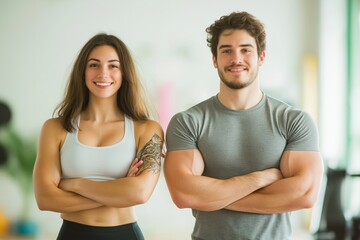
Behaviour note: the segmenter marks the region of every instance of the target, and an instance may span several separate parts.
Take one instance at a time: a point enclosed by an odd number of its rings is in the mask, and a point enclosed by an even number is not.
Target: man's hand
[[[268,169],[261,171],[261,178],[259,175],[259,181],[261,181],[260,185],[266,186],[271,184],[274,182],[283,178],[283,176],[280,170],[276,168],[271,168],[269,169]],[[259,173],[258,171],[257,173]]]

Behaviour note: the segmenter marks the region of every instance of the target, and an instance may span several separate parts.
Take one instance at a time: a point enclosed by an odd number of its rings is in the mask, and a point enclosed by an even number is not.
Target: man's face
[[[262,52],[260,56],[258,56],[257,47],[255,40],[246,30],[225,30],[220,36],[217,51],[217,57],[213,57],[213,64],[218,70],[219,77],[226,86],[232,89],[242,89],[252,84],[257,78],[259,69],[265,57],[265,52]]]

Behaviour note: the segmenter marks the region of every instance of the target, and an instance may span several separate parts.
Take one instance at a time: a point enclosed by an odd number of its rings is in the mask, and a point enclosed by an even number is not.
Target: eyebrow
[[[102,62],[98,59],[94,58],[91,58],[87,60],[89,61],[87,62],[91,61]],[[116,59],[112,59],[114,60],[110,60],[107,62],[119,62],[120,64],[120,61]]]
[[[255,47],[251,44],[241,44],[238,46],[243,47],[250,47],[254,48]],[[230,45],[224,44],[226,45],[222,45],[218,48],[220,49],[233,47],[231,46],[233,45]]]

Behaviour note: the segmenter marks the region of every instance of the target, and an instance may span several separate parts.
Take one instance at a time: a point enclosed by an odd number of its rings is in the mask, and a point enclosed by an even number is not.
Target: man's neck
[[[249,86],[243,89],[234,90],[224,86],[221,86],[220,89],[218,96],[219,101],[225,106],[230,109],[235,110],[243,110],[248,109],[258,104],[261,100],[263,96],[263,92],[261,91],[259,87],[255,87]]]

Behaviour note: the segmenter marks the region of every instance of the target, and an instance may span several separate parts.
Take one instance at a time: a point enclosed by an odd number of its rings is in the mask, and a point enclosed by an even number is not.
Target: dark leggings
[[[118,226],[105,227],[101,226],[91,226],[63,220],[63,223],[60,230],[57,240],[144,240],[144,237],[137,223],[136,222],[122,225]]]

